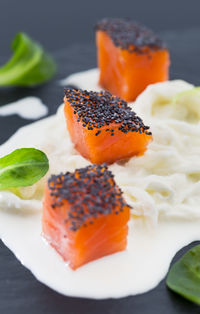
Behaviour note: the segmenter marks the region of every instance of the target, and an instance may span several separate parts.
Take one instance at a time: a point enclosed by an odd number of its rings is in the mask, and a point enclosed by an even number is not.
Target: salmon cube
[[[105,165],[94,165],[79,169],[73,173],[69,173],[51,176],[46,186],[43,204],[43,214],[42,223],[43,235],[50,244],[57,251],[73,270],[89,262],[110,254],[125,250],[127,245],[128,223],[130,216],[130,207],[124,200],[120,189],[115,182],[112,174]]]
[[[149,141],[153,138],[148,126],[145,126],[143,122],[122,99],[113,96],[108,92],[95,92],[72,89],[66,89],[64,100],[65,102],[65,114],[68,130],[72,141],[80,154],[92,162],[100,164],[105,162],[110,164],[116,161],[143,154]]]
[[[169,52],[162,41],[151,31],[145,27],[137,24],[130,20],[116,19],[104,19],[97,24],[96,29],[97,58],[100,71],[99,85],[111,93],[131,102],[150,84],[151,84],[168,80],[170,60]]]

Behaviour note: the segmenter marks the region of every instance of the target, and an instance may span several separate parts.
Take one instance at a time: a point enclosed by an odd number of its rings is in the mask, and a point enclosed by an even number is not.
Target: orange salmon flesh
[[[100,72],[99,82],[100,86],[112,93],[112,94],[120,97],[127,101],[134,101],[139,94],[150,84],[151,84],[168,80],[169,76],[169,72],[170,58],[168,50],[166,49],[153,50],[148,47],[143,48],[143,53],[131,52],[128,50],[116,47],[111,39],[105,31],[97,31],[96,35],[97,55],[98,65]],[[131,49],[135,49],[133,45]]]
[[[106,124],[98,128],[94,125],[92,130],[89,130],[87,126],[84,126],[84,122],[82,120],[78,121],[78,116],[67,97],[65,96],[64,100],[65,104],[64,110],[67,126],[71,139],[79,153],[84,157],[94,163],[100,164],[105,162],[110,164],[119,160],[125,159],[137,155],[142,155],[146,150],[148,144],[152,139],[151,133],[141,131],[141,133],[137,130],[135,130],[139,132],[129,132],[125,133],[120,130],[120,128],[124,121],[117,123],[114,121],[109,123],[109,125]],[[81,92],[79,91],[76,95],[80,96]],[[113,136],[110,135],[113,131]],[[81,108],[81,102],[79,107]],[[109,104],[108,102],[107,107],[108,108]],[[97,137],[97,132],[99,133]],[[101,110],[104,112],[104,109]]]
[[[98,175],[96,177],[96,183],[92,180],[84,192],[84,188],[83,187],[78,195],[74,195],[74,202],[76,203],[78,198],[80,199],[82,206],[83,216],[80,216],[77,211],[73,211],[73,217],[76,216],[78,227],[73,228],[71,222],[70,213],[72,213],[72,208],[74,204],[66,199],[62,200],[62,205],[52,194],[52,189],[50,185],[46,183],[43,205],[42,230],[44,236],[51,246],[62,256],[63,260],[68,262],[70,267],[74,270],[83,265],[89,262],[110,254],[125,250],[127,245],[128,223],[130,216],[130,207],[123,201],[118,201],[120,192],[117,186],[113,185],[113,178],[106,180],[111,183],[111,188],[107,187],[108,191],[104,197],[104,198],[109,197],[109,193],[113,193],[116,195],[113,204],[109,204],[110,212],[106,213],[107,208],[103,199],[99,199],[98,200],[98,204],[103,205],[100,208],[101,214],[98,210],[95,215],[95,196],[90,194],[89,193],[90,188],[96,184],[101,188],[97,194],[99,198],[101,197],[101,190],[105,188],[101,187],[102,182],[98,183]],[[84,214],[89,212],[89,208],[85,200],[87,199],[88,205],[91,200],[94,200],[93,204],[92,213],[84,222],[84,224],[80,224],[80,219],[84,217]],[[69,183],[68,189],[70,190],[73,183]]]

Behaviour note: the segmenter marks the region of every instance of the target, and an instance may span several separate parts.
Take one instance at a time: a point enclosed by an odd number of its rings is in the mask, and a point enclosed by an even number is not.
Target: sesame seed
[[[100,130],[94,135],[98,136],[101,132]]]

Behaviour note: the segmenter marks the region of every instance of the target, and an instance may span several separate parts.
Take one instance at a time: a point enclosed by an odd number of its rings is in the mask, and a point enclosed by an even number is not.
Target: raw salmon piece
[[[162,41],[151,31],[144,27],[137,24],[130,20],[116,19],[104,19],[97,24],[96,29],[97,58],[100,71],[99,84],[105,89],[127,101],[132,101],[150,84],[163,81],[168,80],[170,60],[169,52]]]
[[[56,176],[54,174],[49,180],[45,190],[45,195],[43,203],[43,214],[42,223],[43,235],[62,257],[64,261],[68,261],[70,267],[74,270],[87,263],[113,253],[125,250],[127,243],[128,223],[130,216],[130,208],[123,199],[121,190],[116,184],[111,173],[108,169],[106,165],[93,165],[85,168],[78,169],[73,173],[60,174]]]
[[[119,98],[113,96],[108,92],[90,92],[81,90],[67,89],[65,93],[64,102],[65,100],[65,114],[68,130],[72,141],[75,145],[75,147],[82,155],[93,163],[112,163],[118,160],[125,159],[137,155],[143,154],[148,143],[152,138],[151,132],[149,132],[149,127],[144,125],[143,121],[133,112],[126,102]]]

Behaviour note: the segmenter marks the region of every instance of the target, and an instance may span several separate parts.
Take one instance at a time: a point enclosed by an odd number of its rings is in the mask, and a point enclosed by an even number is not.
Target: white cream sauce
[[[17,101],[0,107],[0,116],[7,116],[16,114],[17,115],[25,119],[35,120],[45,116],[48,112],[48,108],[43,104],[39,98],[35,97],[27,97]]]
[[[200,135],[200,123],[196,115],[190,113],[191,108],[182,105],[185,112],[184,117],[178,107],[170,105],[170,99],[179,92],[191,89],[192,85],[182,81],[171,81],[150,86],[140,95],[135,103],[130,104],[138,114],[143,118],[145,123],[150,125],[154,136],[153,140],[144,156],[131,158],[127,163],[116,163],[110,166],[117,182],[123,190],[125,198],[133,207],[133,218],[130,222],[127,250],[92,262],[74,271],[70,270],[57,253],[42,240],[41,233],[41,192],[44,184],[45,178],[32,187],[21,189],[22,199],[8,192],[0,192],[0,236],[6,245],[10,248],[26,267],[30,269],[39,280],[57,291],[66,295],[96,298],[121,297],[145,292],[155,287],[166,274],[170,263],[175,253],[181,248],[192,241],[200,239]],[[0,157],[19,147],[36,147],[46,152],[50,161],[50,173],[58,173],[62,171],[72,171],[77,168],[85,166],[90,163],[75,151],[66,130],[63,108],[62,104],[56,115],[22,128],[8,141],[0,147]],[[97,70],[93,70],[76,74],[69,77],[64,83],[77,85],[83,88],[96,90],[98,74]]]

